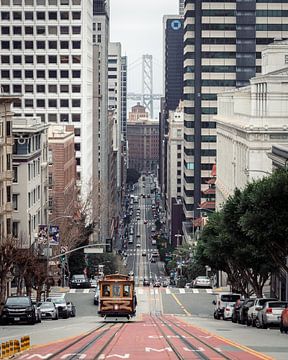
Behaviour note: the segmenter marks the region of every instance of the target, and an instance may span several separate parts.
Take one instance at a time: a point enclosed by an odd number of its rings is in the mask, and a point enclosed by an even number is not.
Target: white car
[[[227,304],[224,309],[223,314],[223,320],[230,320],[232,319],[232,315],[234,307],[234,304]]]
[[[193,282],[193,287],[210,288],[212,288],[212,283],[211,279],[207,276],[197,276]]]

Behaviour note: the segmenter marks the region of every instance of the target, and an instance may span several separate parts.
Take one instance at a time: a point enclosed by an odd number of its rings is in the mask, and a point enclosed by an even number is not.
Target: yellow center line
[[[223,341],[224,342],[235,347],[245,351],[263,360],[274,360],[276,359],[272,357],[258,352],[244,345],[241,345],[233,341],[211,332],[203,328],[193,324],[187,322],[184,317],[184,320],[184,321],[189,324],[190,324],[190,326],[195,328],[201,331],[206,334]],[[182,321],[183,319],[183,318],[181,319]]]
[[[188,312],[183,305],[179,300],[173,292],[172,294],[171,294],[174,299],[180,307],[185,313],[187,316],[191,316],[191,313]]]

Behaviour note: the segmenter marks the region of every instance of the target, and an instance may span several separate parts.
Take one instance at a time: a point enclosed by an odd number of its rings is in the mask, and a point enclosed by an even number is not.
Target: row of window
[[[17,6],[24,6],[22,5],[31,6],[39,5],[42,6],[51,5],[55,6],[62,5],[81,5],[81,0],[0,0],[0,4],[4,6],[16,5]]]
[[[201,142],[214,142],[212,143],[216,142],[216,135],[202,135],[201,138]],[[190,142],[194,142],[195,137],[193,136],[195,135],[190,135],[184,134],[184,140]]]
[[[27,50],[40,49],[38,50],[53,49],[70,49],[68,48],[75,49],[80,49],[81,47],[81,41],[59,41],[57,45],[57,41],[44,41],[40,40],[34,41],[27,40],[23,41],[13,40],[15,41],[7,41],[2,40],[1,43],[1,49],[4,50],[9,50],[13,48],[14,49],[19,50],[23,49]],[[70,46],[69,48],[69,44],[70,42]]]
[[[70,114],[62,113],[58,114],[52,113],[45,114],[47,113],[38,114],[28,113],[23,114],[15,112],[14,116],[17,117],[25,116],[26,117],[31,117],[35,116],[41,118],[41,122],[46,123],[46,122],[53,123],[58,123],[58,119],[60,123],[61,122],[68,122],[72,121],[73,122],[77,122],[77,123],[81,121],[81,114],[79,113],[74,113]],[[81,132],[80,129],[76,128],[74,130],[75,136],[81,136]]]
[[[212,121],[201,121],[201,128],[216,128],[216,122]],[[194,128],[195,126],[195,122],[193,121],[184,121],[184,127],[189,128]],[[214,107],[213,109],[215,109]]]
[[[23,35],[21,34],[30,35],[57,35],[59,31],[61,35],[65,34],[70,35],[70,34],[75,35],[81,34],[81,27],[79,26],[59,26],[59,28],[56,26],[35,26],[37,27],[31,26],[24,26],[23,30],[21,26],[14,26],[10,28],[10,26],[1,26],[1,34],[4,35]]]
[[[28,84],[24,85],[20,84],[13,84],[11,89],[10,85],[8,90],[13,90],[9,93],[18,94],[22,94],[23,92],[28,93],[43,93],[45,94],[46,92],[53,93],[57,93],[58,91],[58,87],[55,83],[55,85],[37,84],[34,88],[34,84]],[[66,84],[61,84],[59,90],[60,93],[80,93],[81,91],[81,85],[79,84],[74,84],[70,85]]]
[[[11,70],[7,69],[5,70],[1,70],[1,78],[3,79],[18,78],[22,78],[23,74],[25,79],[33,79],[35,74],[34,75],[34,70],[24,70],[24,73],[22,73],[22,70]],[[81,71],[79,70],[70,70],[72,71],[66,70],[47,70],[47,78],[52,78],[57,79],[58,77],[67,79],[70,78],[81,78]],[[45,70],[37,70],[36,73],[36,77],[39,78],[45,78]]]
[[[202,149],[201,152],[201,156],[208,157],[212,157],[216,156],[216,150],[214,149]],[[186,155],[190,156],[194,156],[194,149],[188,149],[186,147],[184,151]]]
[[[42,64],[46,64],[46,62],[50,64],[67,64],[71,63],[76,64],[80,64],[81,62],[81,55],[47,55],[49,56],[43,55],[36,55],[38,56],[30,55],[24,55],[24,59],[22,55],[13,55],[12,59],[9,55],[1,55],[1,63],[4,64],[11,64],[9,63],[18,64],[35,64],[33,63]]]
[[[31,99],[25,99],[23,100],[19,99],[14,101],[13,106],[14,108],[18,108],[23,106],[23,105],[27,108],[32,107],[32,108],[36,105],[37,108],[43,108],[47,107],[52,108],[56,108],[60,107],[62,108],[66,108],[70,106],[75,107],[81,107],[81,99],[35,99],[37,100]],[[61,120],[64,121],[69,121],[67,120]]]
[[[205,73],[205,72],[212,73],[235,73],[236,69],[236,66],[220,65],[202,65],[201,67],[201,71]],[[194,66],[188,66],[184,67],[184,73],[193,73],[195,70]],[[214,54],[213,52],[212,54]]]
[[[215,45],[233,45],[238,44],[240,45],[244,43],[254,44],[256,41],[256,45],[266,45],[273,42],[274,39],[272,38],[267,37],[263,38],[259,37],[255,38],[251,36],[251,39],[241,39],[234,37],[202,37],[201,42],[202,40],[202,44]],[[184,44],[187,45],[194,45],[195,41],[193,40],[195,39],[190,37],[185,40]],[[184,54],[184,58],[185,60],[185,56]]]
[[[242,12],[244,11],[238,11],[231,9],[203,9],[202,12],[202,16],[212,17],[216,16],[223,17],[249,16],[264,17],[287,17],[288,15],[288,11],[286,10],[264,10],[248,11]],[[196,12],[192,10],[188,10],[185,15],[185,17],[194,17]]]
[[[12,20],[16,21],[29,20],[33,20],[35,19],[39,21],[54,20],[67,20],[71,17],[72,20],[81,20],[81,12],[79,11],[72,11],[70,17],[69,12],[59,11],[60,12],[54,11],[47,11],[49,12],[41,11],[36,11],[34,17],[34,13],[31,11],[26,11],[23,13],[20,11],[11,11],[13,12],[5,11],[1,11],[1,20],[4,21],[8,21]]]
[[[235,80],[220,79],[216,80],[211,80],[207,79],[209,80],[202,80],[201,85],[209,87],[209,86],[224,87],[235,87],[236,83]],[[184,83],[184,87],[189,86],[194,86],[194,80],[185,80]]]

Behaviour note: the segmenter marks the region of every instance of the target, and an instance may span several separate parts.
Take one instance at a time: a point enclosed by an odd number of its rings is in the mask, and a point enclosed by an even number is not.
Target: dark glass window
[[[1,48],[6,50],[9,49],[10,49],[10,42],[8,41],[1,41]]]
[[[48,85],[48,89],[49,93],[57,93],[57,85]]]
[[[60,48],[63,49],[69,49],[69,41],[60,41]]]
[[[33,70],[25,70],[25,78],[33,78]]]
[[[60,62],[63,63],[69,63],[69,56],[67,55],[60,55]]]
[[[1,29],[1,34],[4,35],[10,35],[10,27],[8,26],[2,26]]]
[[[81,61],[81,55],[72,55],[72,62],[75,63],[79,63],[80,65]]]
[[[57,41],[48,41],[49,49],[57,49]]]
[[[60,102],[60,107],[69,107],[69,100],[67,99],[61,99]]]
[[[10,70],[1,70],[1,78],[4,79],[10,79]]]
[[[45,106],[45,99],[37,99],[37,103],[36,101],[37,107],[44,108]]]
[[[31,11],[25,11],[25,20],[33,20],[33,12]]]
[[[72,19],[75,20],[81,20],[81,12],[72,11]]]
[[[20,70],[13,70],[13,78],[22,78],[22,71]]]
[[[18,11],[14,11],[16,12],[13,12],[13,20],[22,20],[22,13]]]
[[[13,85],[13,93],[20,93],[18,94],[22,93],[22,85],[20,84],[17,84]]]
[[[69,76],[69,71],[67,70],[61,70],[60,73],[60,77],[63,78],[68,78]]]
[[[45,12],[37,12],[37,14],[36,12],[37,20],[45,20]]]
[[[50,20],[57,20],[57,12],[56,12],[52,11],[54,12],[50,12],[48,13],[49,19]]]
[[[37,26],[37,34],[40,35],[45,35],[45,26]]]
[[[1,58],[1,63],[4,64],[9,64],[10,62],[10,56],[8,55],[2,55]]]
[[[33,107],[34,106],[34,102],[33,99],[25,99],[25,107]]]
[[[33,41],[25,41],[25,49],[33,49],[34,47]]]
[[[79,99],[72,99],[72,107],[80,107],[81,105],[81,100]]]
[[[80,78],[81,76],[81,71],[79,70],[72,70],[72,78]]]
[[[45,49],[45,41],[38,41],[36,42],[37,46],[37,49]]]
[[[45,55],[37,55],[37,63],[40,64],[45,64]]]
[[[5,11],[2,11],[1,14],[1,20],[10,20],[10,13]]]
[[[81,120],[81,114],[72,114],[72,122],[80,122]]]
[[[33,55],[25,55],[25,63],[28,64],[33,64]]]
[[[69,114],[60,114],[60,122],[69,122]]]
[[[57,105],[57,99],[48,99],[48,106],[51,107],[55,107],[56,109]]]
[[[81,34],[81,27],[79,26],[72,26],[72,34]]]
[[[49,73],[49,78],[57,78],[57,70],[49,70],[48,75]]]
[[[14,55],[13,58],[13,63],[16,64],[22,64],[22,56],[20,55]]]
[[[45,70],[37,70],[37,78],[45,78]]]
[[[34,92],[33,85],[31,84],[27,84],[29,85],[25,85],[25,92],[29,93],[33,93]]]
[[[76,85],[72,85],[72,93],[80,93],[81,91],[81,85],[75,84]]]
[[[60,16],[61,20],[69,20],[69,12],[63,11],[61,13],[60,11]]]
[[[81,47],[81,42],[79,41],[72,41],[72,48],[75,49],[80,49]]]
[[[60,92],[63,93],[68,93],[69,91],[69,86],[67,85],[60,85]]]
[[[45,85],[44,84],[41,84],[37,85],[36,90],[37,88],[37,93],[45,93]]]
[[[60,33],[63,34],[69,34],[69,26],[61,26],[60,29]]]
[[[20,41],[13,41],[13,49],[22,49],[22,42]]]
[[[48,58],[49,63],[55,63],[56,65],[57,61],[57,55],[49,55]]]
[[[33,26],[25,26],[25,34],[28,35],[33,35],[34,31]]]

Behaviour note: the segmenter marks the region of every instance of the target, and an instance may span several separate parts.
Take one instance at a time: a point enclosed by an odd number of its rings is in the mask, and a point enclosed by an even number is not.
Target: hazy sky
[[[128,91],[141,92],[142,62],[142,55],[147,54],[153,55],[153,70],[154,84],[153,82],[154,93],[162,93],[162,80],[163,36],[162,23],[163,15],[178,14],[178,8],[179,0],[110,0],[110,40],[114,42],[121,42],[122,46],[122,54],[128,56]]]

